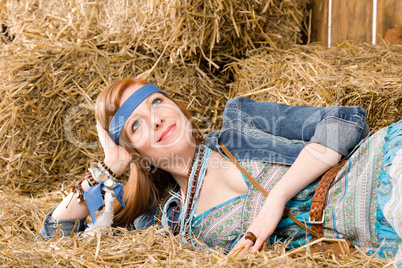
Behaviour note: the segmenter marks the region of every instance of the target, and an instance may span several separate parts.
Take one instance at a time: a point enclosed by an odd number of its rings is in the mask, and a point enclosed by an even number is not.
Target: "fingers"
[[[262,248],[267,239],[266,237],[263,233],[259,233],[257,234],[259,235],[255,235],[256,237],[255,244],[252,240],[254,239],[245,239],[251,236],[245,235],[243,236],[235,246],[232,251],[233,252],[237,250],[241,247],[244,246],[242,253],[244,253],[250,250],[251,248],[251,252],[254,253],[260,251]],[[245,234],[249,232],[253,235],[254,233],[248,230]],[[256,231],[255,234],[257,233]]]
[[[131,154],[122,147],[116,144],[111,137],[106,129],[104,129],[100,124],[98,120],[96,124],[99,139],[103,149],[105,156],[105,162],[110,162],[108,167],[114,166],[115,168],[115,163],[120,163],[117,165],[123,165],[123,168],[117,168],[113,171],[117,174],[119,171],[124,172],[128,166],[131,159]]]
[[[247,247],[246,245],[245,249],[248,250],[252,247],[253,247],[252,252],[255,252],[259,250],[259,247],[256,247],[256,243],[258,240],[262,240],[260,237],[260,232],[255,232],[255,233],[249,230],[248,230],[243,237],[245,239],[245,243],[247,243]]]
[[[100,140],[102,146],[104,149],[106,144],[105,137],[105,132],[104,134],[105,129],[99,124],[99,121],[97,121],[96,124],[97,131],[99,140]]]
[[[245,246],[244,249],[244,251],[246,251],[250,250],[251,246],[252,248],[254,244],[251,240],[247,239],[244,239],[243,245]]]
[[[266,228],[264,228],[258,232],[258,235],[256,235],[256,240],[252,249],[251,252],[254,253],[262,250],[264,245],[267,241],[272,233],[273,232],[269,232]]]
[[[253,242],[242,237],[237,243],[231,251],[231,253],[237,251],[236,256],[239,252],[238,251],[241,247],[245,246],[244,247],[241,251],[240,254],[244,254],[245,253],[253,246]]]
[[[256,252],[261,250],[263,245],[266,241],[267,240],[260,237],[262,236],[258,237],[257,238],[257,239],[251,251],[252,252]]]

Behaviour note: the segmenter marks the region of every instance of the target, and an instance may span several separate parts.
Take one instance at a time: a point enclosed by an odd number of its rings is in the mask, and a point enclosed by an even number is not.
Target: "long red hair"
[[[167,196],[169,191],[173,188],[176,183],[173,177],[166,171],[156,168],[149,172],[145,170],[144,165],[140,165],[140,161],[132,161],[130,165],[130,173],[129,178],[124,188],[124,197],[125,207],[123,208],[118,201],[114,203],[114,215],[113,226],[126,226],[132,223],[134,219],[150,210],[154,206],[163,198]],[[149,82],[139,79],[127,78],[113,83],[106,87],[99,95],[96,102],[95,116],[101,126],[107,130],[114,115],[120,107],[120,101],[124,91],[129,87],[135,85],[145,85]],[[128,151],[134,157],[138,156],[138,152],[132,147],[127,135],[124,131],[121,132],[120,145]],[[191,116],[184,105],[169,97],[176,104],[187,118],[191,120]]]

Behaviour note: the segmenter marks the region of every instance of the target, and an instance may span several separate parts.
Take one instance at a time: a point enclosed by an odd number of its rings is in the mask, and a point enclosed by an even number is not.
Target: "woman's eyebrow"
[[[142,103],[146,102],[145,103],[145,104],[150,105],[152,97],[151,99],[151,97],[155,94],[152,94],[146,98]],[[136,107],[127,119],[127,121],[131,119],[133,118],[131,117],[137,116],[136,113],[136,111],[138,107]]]
[[[129,121],[138,116],[136,112],[137,108],[133,110],[133,111],[127,119],[127,121]]]
[[[163,94],[158,93],[160,92],[155,92],[157,93],[154,93],[148,96],[146,100],[146,102],[149,102],[147,103],[151,102],[151,98],[152,99],[156,96],[157,97],[162,95],[163,97]]]
[[[150,104],[152,98],[155,94],[156,93],[150,95],[146,98],[145,102],[148,104]]]

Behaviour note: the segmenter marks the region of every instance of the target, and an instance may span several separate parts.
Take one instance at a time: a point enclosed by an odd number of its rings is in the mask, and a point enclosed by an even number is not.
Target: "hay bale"
[[[19,188],[23,192],[34,192],[55,187],[52,182],[60,180],[69,181],[74,180],[77,171],[85,169],[88,156],[94,159],[94,152],[85,148],[72,147],[65,138],[64,120],[70,109],[81,104],[91,105],[100,85],[104,84],[100,68],[107,67],[108,62],[102,57],[96,57],[96,51],[83,49],[65,48],[47,46],[43,48],[36,48],[33,54],[30,49],[11,45],[3,48],[1,60],[3,66],[10,64],[13,68],[5,70],[0,75],[3,82],[2,93],[4,97],[1,104],[3,116],[0,121],[2,127],[1,144],[2,159],[0,163],[3,171],[3,180],[1,184]],[[83,123],[86,127],[78,129],[74,129],[80,123],[71,125],[79,139],[90,142],[96,140],[96,131],[92,120]],[[76,116],[81,117],[79,112]]]
[[[344,46],[328,49],[317,45],[297,46],[289,50],[281,50],[261,49],[250,52],[250,57],[228,65],[226,71],[231,72],[236,79],[230,86],[230,97],[239,96],[246,96],[261,101],[269,101],[295,105],[332,106],[342,105],[349,106],[359,105],[368,111],[368,124],[373,132],[401,119],[402,109],[402,46],[394,46],[388,47],[363,44],[351,45],[345,42]]]
[[[298,254],[284,251],[286,244],[277,243],[263,250],[260,254],[233,255],[225,255],[221,249],[212,249],[208,252],[195,249],[189,244],[183,243],[180,236],[175,237],[167,235],[165,231],[152,228],[138,231],[130,231],[119,229],[120,233],[113,237],[116,229],[112,229],[108,232],[98,233],[93,237],[81,237],[77,235],[62,238],[57,234],[55,239],[44,242],[37,242],[33,241],[46,213],[66,194],[58,191],[47,195],[41,194],[34,198],[23,196],[14,191],[0,191],[0,201],[3,210],[0,216],[0,261],[4,267],[129,267],[137,266],[156,267],[187,267],[191,266],[204,267],[222,266],[227,267],[247,267],[251,266],[270,267],[310,267],[314,266],[339,267],[355,267],[359,266],[382,267],[387,264],[391,265],[392,260],[377,259],[363,254],[356,254],[338,257],[326,258],[319,253],[311,254]]]
[[[204,72],[195,65],[188,64],[184,65],[180,62],[169,64],[166,58],[160,63],[165,67],[152,69],[157,59],[142,55],[134,57],[127,52],[126,54],[103,51],[91,46],[71,46],[47,45],[40,47],[30,48],[13,43],[4,46],[0,64],[4,69],[0,74],[2,85],[2,92],[0,126],[0,148],[1,152],[0,165],[3,179],[0,184],[29,193],[45,190],[57,189],[64,180],[68,185],[84,172],[89,163],[101,157],[102,151],[98,144],[93,111],[95,99],[105,85],[120,78],[140,76],[163,88],[174,97],[183,101],[194,115],[199,114],[198,125],[212,124],[200,118],[208,117],[207,113],[212,110],[216,117],[217,113],[213,111],[221,99],[225,103],[224,83],[212,74]]]
[[[101,153],[97,146],[92,107],[97,94],[107,84],[119,78],[131,76],[146,78],[160,86],[170,88],[174,95],[188,104],[194,115],[199,114],[197,122],[205,131],[219,126],[219,116],[226,98],[224,93],[227,76],[223,74],[214,75],[209,67],[224,64],[244,54],[247,49],[265,45],[276,46],[271,40],[275,31],[288,32],[279,25],[294,29],[300,28],[306,0],[280,2],[272,1],[262,4],[254,0],[244,1],[237,0],[189,1],[114,1],[92,2],[87,0],[69,1],[2,1],[0,23],[6,27],[0,39],[1,58],[0,62],[3,99],[1,103],[2,116],[0,120],[1,148],[2,185],[28,192],[59,187],[55,182],[70,181],[83,171],[90,161],[98,158]],[[268,27],[268,15],[275,19],[282,18],[282,22],[274,27]],[[292,30],[289,38],[293,40],[301,32]]]
[[[303,23],[306,16],[306,8],[308,0],[272,0],[268,1],[246,0],[216,0],[206,1],[188,0],[184,1],[174,0],[105,1],[97,2],[86,0],[64,1],[22,0],[24,1],[7,1],[5,9],[4,24],[8,25],[12,34],[16,34],[16,42],[22,42],[36,44],[46,41],[50,43],[69,43],[79,45],[83,43],[89,43],[96,47],[110,51],[129,51],[133,54],[139,53],[159,57],[168,56],[170,62],[180,61],[204,61],[217,68],[233,60],[233,57],[243,57],[248,49],[254,49],[261,46],[286,47],[291,44],[301,42]]]

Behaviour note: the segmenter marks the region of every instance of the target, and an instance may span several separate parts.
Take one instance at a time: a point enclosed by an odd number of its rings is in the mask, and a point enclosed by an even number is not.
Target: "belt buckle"
[[[324,223],[324,218],[326,210],[324,208],[322,212],[322,217],[321,221],[318,221],[314,219],[313,221],[310,216],[309,214],[309,223],[312,224],[320,224]]]

